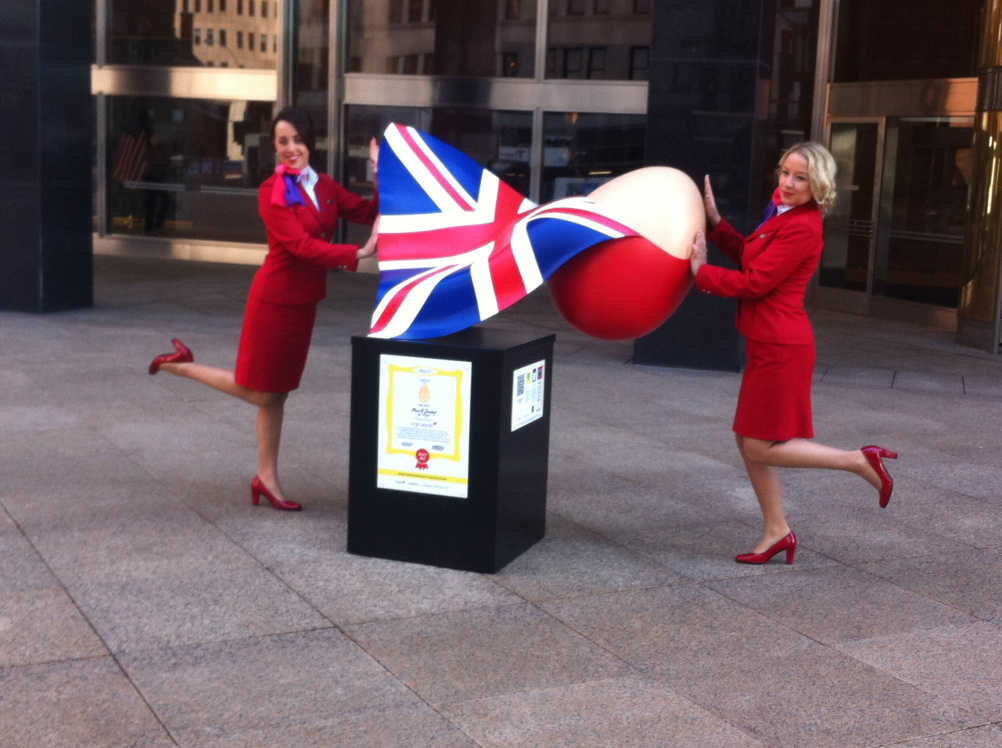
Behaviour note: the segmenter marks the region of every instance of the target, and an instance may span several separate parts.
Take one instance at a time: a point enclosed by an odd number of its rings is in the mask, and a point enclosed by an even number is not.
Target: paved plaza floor
[[[489,324],[556,335],[546,538],[494,576],[354,556],[346,553],[350,336],[366,329],[377,283],[374,275],[335,275],[321,310],[303,386],[289,398],[281,456],[284,488],[306,510],[288,514],[249,502],[256,461],[255,409],[187,380],[145,370],[177,335],[205,362],[230,367],[234,361],[245,297],[255,268],[97,257],[95,308],[49,315],[0,313],[0,745],[4,748],[130,746],[421,748],[677,747],[686,748],[897,746],[912,748],[999,748],[1002,734],[1002,358],[959,347],[947,333],[831,312],[812,312],[819,347],[814,399],[817,440],[850,449],[874,442],[899,451],[891,506],[881,511],[874,488],[849,473],[785,470],[788,513],[800,541],[795,564],[737,565],[732,558],[758,542],[761,518],[730,432],[739,374],[633,366],[631,344],[591,340],[563,323],[543,289]]]

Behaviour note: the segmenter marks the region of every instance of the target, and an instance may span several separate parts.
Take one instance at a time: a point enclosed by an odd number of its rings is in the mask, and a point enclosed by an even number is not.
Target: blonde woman
[[[829,152],[818,143],[805,142],[793,146],[782,155],[778,169],[778,184],[764,221],[750,237],[743,237],[719,214],[708,176],[704,198],[710,240],[738,265],[737,271],[706,264],[706,234],[698,232],[690,264],[697,290],[711,294],[739,299],[737,327],[746,340],[747,359],[733,427],[739,450],[764,517],[764,536],[751,552],[736,556],[738,563],[761,564],[785,550],[787,564],[793,563],[797,540],[786,520],[779,471],[781,467],[834,469],[856,473],[878,490],[882,508],[889,502],[893,484],[881,458],[897,458],[896,453],[874,445],[848,451],[812,442],[813,434],[811,388],[815,359],[814,336],[803,304],[808,284],[820,260],[823,247],[822,220],[834,204],[836,163]]]

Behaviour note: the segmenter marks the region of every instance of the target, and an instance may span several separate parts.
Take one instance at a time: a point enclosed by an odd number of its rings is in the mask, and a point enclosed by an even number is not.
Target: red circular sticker
[[[429,455],[428,451],[422,448],[416,451],[417,464],[416,468],[420,470],[428,470],[428,465]]]

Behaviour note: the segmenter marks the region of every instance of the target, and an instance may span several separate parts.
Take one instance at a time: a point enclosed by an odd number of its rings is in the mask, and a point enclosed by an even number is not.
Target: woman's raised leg
[[[224,393],[250,403],[259,407],[269,403],[273,394],[251,389],[238,385],[235,381],[235,376],[232,370],[190,362],[188,363],[166,363],[160,366],[160,370],[179,376],[197,381]]]
[[[793,439],[777,442],[742,437],[743,442],[741,446],[742,456],[759,464],[777,467],[830,469],[851,472],[861,477],[879,490],[882,485],[882,480],[861,450],[844,450],[824,445],[805,439]]]

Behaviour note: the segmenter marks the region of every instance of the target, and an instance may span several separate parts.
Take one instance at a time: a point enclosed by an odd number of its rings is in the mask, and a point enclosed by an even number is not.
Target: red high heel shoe
[[[268,490],[258,476],[255,476],[252,482],[251,488],[252,504],[258,506],[260,495],[264,495],[271,503],[275,509],[289,511],[299,510],[302,508],[300,504],[290,501],[278,499]]]
[[[760,553],[747,553],[736,556],[735,560],[740,563],[751,564],[763,564],[767,562],[775,555],[785,550],[786,552],[786,564],[792,564],[797,545],[797,539],[793,531],[775,543],[766,550]]]
[[[156,357],[151,363],[149,367],[149,375],[155,375],[163,364],[170,363],[189,363],[194,361],[192,352],[182,343],[175,337],[172,342],[176,352],[172,354],[164,354]]]
[[[889,501],[893,487],[893,480],[883,465],[882,458],[897,459],[897,453],[875,445],[871,445],[861,448],[862,453],[876,472],[881,481],[881,486],[879,490],[880,504],[880,508],[885,508]]]

